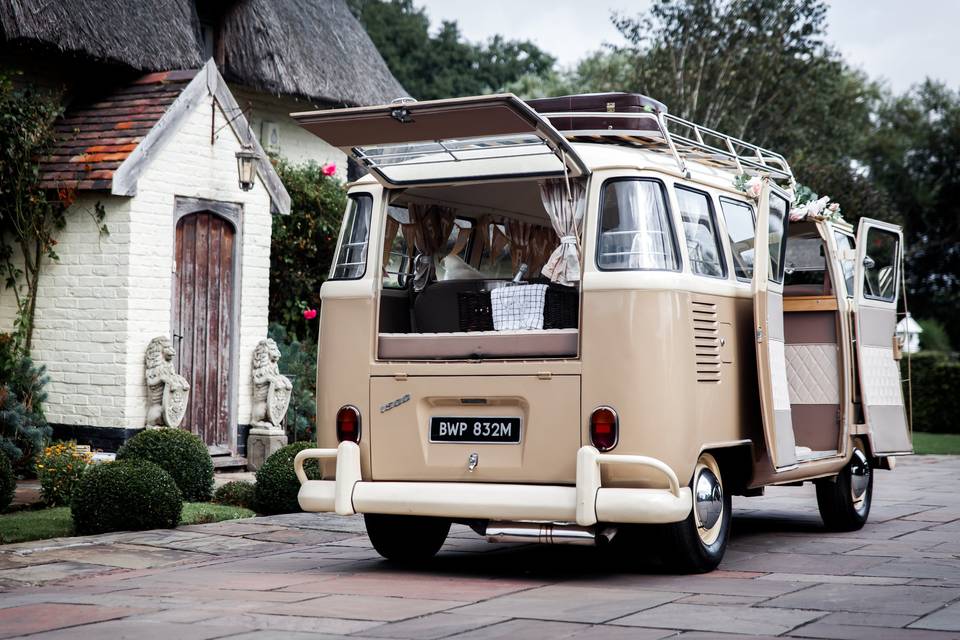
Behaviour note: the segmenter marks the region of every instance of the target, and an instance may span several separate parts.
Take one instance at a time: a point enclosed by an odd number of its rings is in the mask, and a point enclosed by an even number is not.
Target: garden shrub
[[[8,457],[2,452],[0,452],[0,513],[4,512],[10,505],[14,496],[16,485],[16,477],[13,472],[13,469]]]
[[[44,448],[52,432],[43,415],[42,406],[47,396],[45,389],[48,379],[44,367],[35,365],[32,360],[18,349],[16,340],[9,334],[0,334],[0,421],[0,450],[6,454],[14,468],[22,473],[32,473],[34,456]]]
[[[277,217],[273,223],[270,258],[269,316],[270,322],[278,322],[297,335],[316,336],[318,323],[303,316],[304,308],[318,309],[320,305],[320,288],[328,275],[347,199],[343,184],[335,177],[325,172],[323,167],[314,162],[295,166],[277,158],[274,165],[291,199],[290,215]]]
[[[950,352],[952,349],[949,336],[944,325],[940,321],[933,319],[917,320],[922,332],[919,337],[920,347],[925,351],[931,351]]]
[[[294,472],[293,464],[296,454],[302,450],[314,447],[313,442],[298,442],[286,446],[273,453],[256,472],[256,476],[254,510],[262,514],[292,513],[301,511],[297,500],[300,484]],[[309,479],[321,479],[321,474],[318,462],[310,459],[303,467]]]
[[[254,503],[255,495],[255,485],[248,481],[231,481],[217,488],[213,497],[213,502],[221,504],[235,506],[245,508],[251,508]]]
[[[912,356],[911,364],[912,386],[913,429],[917,431],[943,433],[960,433],[960,361],[944,353],[932,352],[922,352]],[[905,356],[901,363],[902,376],[906,378],[907,361]],[[905,399],[907,396],[907,388],[904,384]]]
[[[297,336],[289,334],[282,325],[274,323],[269,328],[269,337],[275,341],[281,354],[279,365],[283,374],[289,376],[293,384],[291,399],[287,412],[285,426],[289,437],[294,441],[311,441],[316,439],[316,404],[315,389],[317,373],[317,344],[310,338],[299,340]]]
[[[115,531],[142,530],[160,528],[173,528],[178,525],[183,504],[182,495],[171,475],[155,464],[144,460],[125,460],[120,462],[108,463],[92,466],[83,476],[74,493],[71,510],[75,533],[85,535]]]
[[[163,428],[161,429],[145,429],[123,444],[117,454],[117,460],[137,459],[149,461],[159,466],[171,475],[179,488],[186,501],[209,501],[212,495],[214,480],[214,467],[206,446],[199,437],[187,431],[175,428]]]
[[[41,485],[41,496],[44,503],[48,506],[60,506],[69,505],[73,494],[83,474],[91,462],[91,454],[78,452],[76,442],[59,442],[46,447],[37,458],[35,466],[38,478]]]

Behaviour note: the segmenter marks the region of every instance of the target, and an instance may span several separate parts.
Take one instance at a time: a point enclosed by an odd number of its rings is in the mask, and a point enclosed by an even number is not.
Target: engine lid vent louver
[[[692,301],[692,315],[695,350],[695,364],[697,381],[703,383],[719,383],[721,379],[721,362],[719,328],[719,324],[716,304],[706,302]]]

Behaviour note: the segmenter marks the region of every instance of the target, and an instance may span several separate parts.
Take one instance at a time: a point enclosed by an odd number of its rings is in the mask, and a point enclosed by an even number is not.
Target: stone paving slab
[[[671,603],[615,620],[613,624],[672,629],[681,629],[730,633],[762,634],[779,635],[822,616],[821,611],[796,609],[766,610],[756,607],[750,607],[723,605],[702,605]]]
[[[633,549],[641,568],[627,569],[621,555],[587,548],[488,544],[465,526],[455,525],[439,557],[417,569],[394,566],[378,557],[365,535],[362,518],[314,514],[291,514],[165,530],[49,540],[0,547],[0,638],[177,640],[303,638],[491,639],[562,638],[626,640],[771,638],[960,639],[960,493],[946,490],[960,473],[960,457],[903,458],[894,473],[877,472],[872,521],[860,532],[832,533],[822,530],[812,487],[775,487],[759,498],[735,498],[732,543],[719,571],[700,576],[660,574],[653,549]]]

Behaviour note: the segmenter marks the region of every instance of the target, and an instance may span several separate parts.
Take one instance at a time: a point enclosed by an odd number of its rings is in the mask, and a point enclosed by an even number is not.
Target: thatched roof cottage
[[[344,156],[292,122],[289,112],[329,107],[380,104],[405,95],[361,25],[342,0],[76,0],[6,0],[0,3],[0,67],[20,67],[35,81],[66,88],[72,98],[81,100],[147,73],[179,69],[196,69],[212,58],[266,149],[296,163],[308,160],[334,161],[345,167]]]
[[[40,165],[45,186],[74,196],[57,249],[61,259],[44,268],[38,298],[32,355],[47,367],[51,377],[46,413],[57,435],[111,450],[144,426],[148,404],[144,362],[148,344],[158,335],[172,339],[175,366],[190,384],[190,401],[182,426],[196,432],[223,461],[242,464],[252,407],[252,355],[266,331],[272,216],[289,213],[290,199],[266,155],[271,151],[291,161],[335,162],[343,176],[346,164],[342,154],[294,124],[287,114],[312,108],[382,103],[405,93],[342,0],[138,0],[6,0],[0,3],[0,68],[23,70],[25,80],[65,89],[68,109],[58,127],[58,146]],[[10,291],[0,291],[0,332],[12,329],[15,307]],[[237,152],[255,153],[253,181],[240,185]],[[110,234],[103,238],[89,213],[97,202],[103,205]]]

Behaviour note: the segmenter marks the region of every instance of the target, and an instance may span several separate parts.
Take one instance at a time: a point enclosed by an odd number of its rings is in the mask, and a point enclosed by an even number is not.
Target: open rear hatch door
[[[895,355],[894,344],[897,319],[897,305],[902,263],[902,232],[898,226],[876,220],[860,218],[856,241],[855,288],[857,311],[855,319],[856,335],[856,348],[864,414],[871,433],[873,452],[877,454],[910,453],[912,448],[901,384],[901,373]]]
[[[392,187],[515,178],[537,178],[563,176],[565,171],[572,177],[587,175],[588,169],[566,139],[546,120],[512,93],[486,96],[417,102],[413,101],[387,105],[296,113],[291,115],[300,125],[361,163],[385,186]]]
[[[757,214],[753,282],[755,336],[761,411],[766,446],[772,464],[777,471],[786,470],[798,465],[786,368],[783,310],[783,284],[785,249],[789,219],[789,204],[787,199],[772,189],[769,180],[765,178],[760,198]]]

